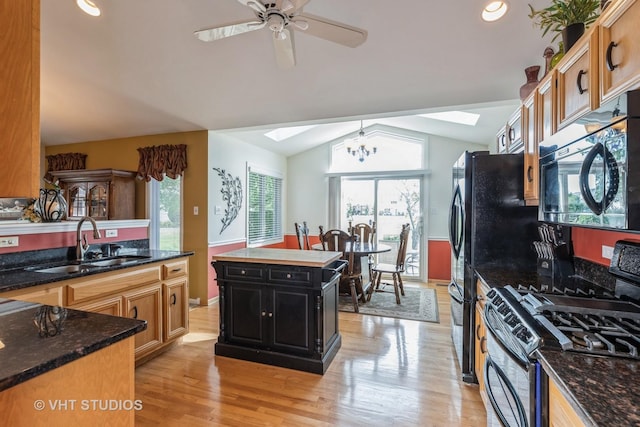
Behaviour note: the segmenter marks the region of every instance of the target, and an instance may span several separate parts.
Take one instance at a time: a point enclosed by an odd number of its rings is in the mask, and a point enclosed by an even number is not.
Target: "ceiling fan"
[[[280,68],[286,69],[295,66],[295,56],[292,29],[299,30],[311,35],[350,47],[355,47],[363,43],[367,37],[368,31],[313,15],[302,13],[302,8],[311,0],[236,0],[240,3],[252,9],[256,16],[257,20],[246,21],[195,31],[194,35],[201,40],[207,42],[253,31],[267,27],[273,32],[273,41],[277,63]]]

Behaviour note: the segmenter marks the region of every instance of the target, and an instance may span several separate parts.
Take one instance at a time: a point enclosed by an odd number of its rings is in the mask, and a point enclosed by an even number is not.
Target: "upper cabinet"
[[[512,153],[522,151],[523,147],[522,134],[522,124],[521,109],[519,106],[514,113],[510,117],[506,125],[499,130],[496,136],[496,148],[498,153]]]
[[[537,118],[536,122],[537,128],[538,142],[544,140],[557,132],[557,93],[557,87],[556,83],[557,77],[557,70],[554,69],[545,76],[540,82],[536,90],[537,94],[536,104],[537,114]]]
[[[98,170],[82,170],[52,171],[52,175],[59,179],[59,185],[64,191],[64,195],[68,203],[67,219],[78,219],[84,216],[89,216],[95,219],[104,220],[135,219],[135,172],[110,169],[100,169]]]
[[[23,0],[21,1],[6,1],[2,3],[2,13],[0,13],[0,26],[3,30],[0,48],[2,55],[2,66],[0,66],[0,97],[4,105],[0,113],[0,139],[2,143],[3,155],[0,164],[0,197],[37,197],[40,184],[40,0]]]
[[[500,153],[506,153],[508,149],[507,131],[507,127],[505,124],[498,132],[496,138],[496,144],[497,152]]]
[[[592,31],[577,43],[572,48],[557,67],[558,105],[558,130],[571,123],[578,117],[599,107],[598,72],[598,31]]]
[[[600,58],[600,80],[601,103],[608,101],[623,92],[637,87],[640,83],[640,38],[638,34],[638,26],[640,22],[640,1],[633,0],[615,2],[605,10],[598,23],[600,44],[599,54]]]
[[[533,91],[524,101],[522,107],[522,136],[524,147],[524,197],[527,205],[537,205],[539,197],[539,165],[538,146],[536,122],[536,106],[537,92]]]

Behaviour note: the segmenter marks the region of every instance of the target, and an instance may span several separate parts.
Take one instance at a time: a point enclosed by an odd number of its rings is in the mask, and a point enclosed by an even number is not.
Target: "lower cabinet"
[[[159,347],[163,343],[162,326],[162,288],[161,284],[154,284],[148,286],[142,287],[126,293],[123,296],[125,312],[125,316],[128,317],[147,321],[147,328],[143,331],[135,335],[135,353],[136,357],[146,354]]]
[[[325,372],[341,345],[341,339],[338,329],[338,285],[339,272],[333,277],[327,277],[325,281],[319,278],[321,271],[313,272],[314,268],[252,264],[239,264],[231,262],[214,262],[220,293],[220,332],[214,354],[321,374]]]
[[[0,293],[0,297],[64,307],[110,315],[136,318],[147,322],[147,329],[135,335],[135,355],[137,361],[151,355],[188,332],[188,282],[188,257],[121,269],[114,271],[12,291]]]
[[[486,329],[482,314],[484,308],[485,298],[485,294],[482,282],[478,279],[476,287],[476,291],[477,299],[475,307],[475,332],[474,337],[475,341],[474,352],[474,361],[475,371],[479,386],[479,390],[485,406],[490,405],[487,396],[485,387],[484,368],[487,350],[486,335]]]
[[[579,427],[584,425],[580,418],[558,387],[555,382],[550,379],[549,382],[549,427]]]

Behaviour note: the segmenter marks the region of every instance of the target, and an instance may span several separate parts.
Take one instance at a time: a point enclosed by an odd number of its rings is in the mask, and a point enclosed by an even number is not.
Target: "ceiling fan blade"
[[[280,69],[289,69],[295,66],[295,59],[293,35],[288,29],[284,29],[278,33],[274,32],[273,39],[276,61]]]
[[[226,26],[195,31],[194,35],[199,39],[206,42],[212,41],[248,32],[263,28],[266,24],[266,22],[256,21],[250,21],[246,22],[243,22],[232,24]]]
[[[265,12],[266,9],[263,3],[257,0],[238,0],[240,3],[251,8],[257,12]]]
[[[293,9],[291,10],[295,11],[299,10],[305,6],[310,0],[284,0],[282,1],[287,1],[293,4]]]
[[[321,38],[343,45],[350,47],[356,47],[363,43],[367,37],[367,31],[341,23],[329,20],[325,18],[307,14],[301,14],[296,16],[297,20],[301,22],[305,20],[308,24],[308,28],[304,32],[310,35]]]

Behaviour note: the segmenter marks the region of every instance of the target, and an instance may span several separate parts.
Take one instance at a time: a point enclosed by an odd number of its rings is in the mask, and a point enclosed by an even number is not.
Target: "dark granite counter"
[[[195,252],[188,251],[184,252],[176,251],[164,251],[144,249],[129,249],[120,253],[120,255],[127,255],[144,256],[149,258],[143,258],[123,264],[110,266],[96,267],[71,273],[41,273],[27,269],[36,265],[41,268],[62,265],[72,264],[76,261],[69,261],[65,259],[54,260],[48,259],[44,262],[34,259],[30,259],[17,265],[0,270],[0,292],[4,292],[39,285],[112,271],[127,268],[193,255]]]
[[[53,336],[41,337],[34,320],[39,309],[52,307],[39,304],[16,301],[0,298],[0,371],[0,391],[4,390],[111,345],[146,329],[147,325],[146,321],[67,309],[66,316],[59,333]]]
[[[640,370],[640,363],[634,360],[611,357],[596,357],[574,352],[565,352],[549,350],[539,350],[539,360],[550,379],[556,383],[576,412],[587,425],[612,427],[617,426],[624,427],[640,425],[640,384],[637,380]]]
[[[490,287],[504,287],[502,286],[510,285],[516,288],[519,284],[526,285],[533,283],[537,283],[540,279],[535,271],[521,271],[490,266],[476,267],[476,272],[485,283]]]

